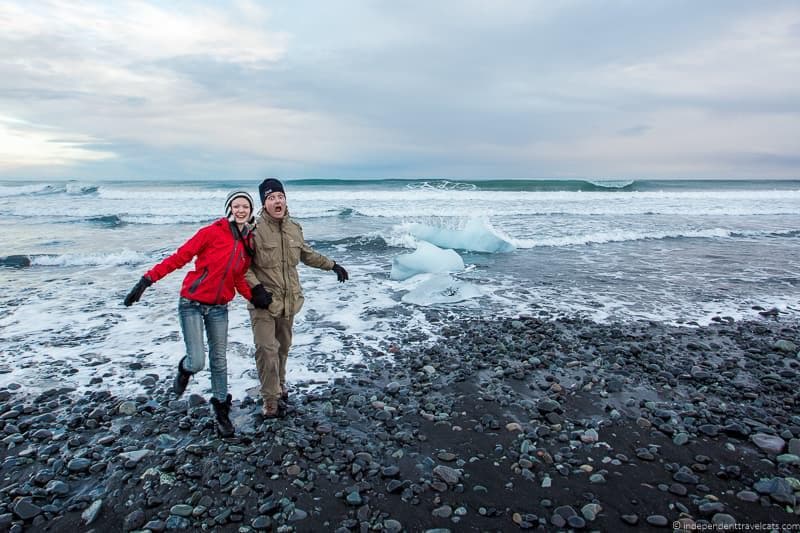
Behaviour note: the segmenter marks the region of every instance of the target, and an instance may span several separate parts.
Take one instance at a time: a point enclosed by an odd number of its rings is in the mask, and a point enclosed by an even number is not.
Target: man
[[[254,256],[245,278],[252,289],[252,303],[249,307],[256,351],[255,355],[263,402],[262,414],[269,419],[280,415],[280,399],[285,401],[289,398],[286,386],[286,363],[291,342],[294,316],[302,307],[304,300],[298,275],[297,266],[300,261],[309,266],[336,272],[339,283],[349,279],[348,272],[334,261],[314,251],[305,241],[301,227],[289,217],[285,193],[282,183],[275,178],[267,178],[259,186],[260,197],[264,207],[258,219],[254,234]]]

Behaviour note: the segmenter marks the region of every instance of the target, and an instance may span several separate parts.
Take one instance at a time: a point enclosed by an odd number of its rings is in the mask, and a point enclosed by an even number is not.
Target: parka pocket
[[[267,268],[274,268],[280,265],[281,259],[281,255],[280,248],[273,243],[264,243],[261,249],[262,255],[262,267]]]
[[[205,279],[208,275],[208,267],[205,267],[201,275],[192,283],[188,289],[188,293],[194,293]]]
[[[293,243],[295,242],[289,242],[288,258],[289,264],[293,266],[297,266],[300,261],[301,251],[302,249],[300,245]]]

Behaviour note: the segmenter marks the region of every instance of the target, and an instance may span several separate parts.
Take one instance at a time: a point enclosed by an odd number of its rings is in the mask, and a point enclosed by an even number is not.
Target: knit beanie
[[[264,205],[267,196],[272,193],[277,192],[285,193],[282,183],[278,179],[274,178],[266,178],[259,186],[260,199]]]
[[[248,222],[251,223],[254,221],[254,203],[252,198],[250,194],[245,191],[241,190],[236,190],[228,194],[225,203],[225,215],[229,220],[233,220],[232,210],[231,205],[233,201],[237,198],[242,198],[246,199],[249,203],[251,210],[251,216]]]

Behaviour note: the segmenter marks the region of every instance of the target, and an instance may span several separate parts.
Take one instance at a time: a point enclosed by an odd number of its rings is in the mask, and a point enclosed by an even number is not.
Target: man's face
[[[286,198],[283,192],[274,192],[266,196],[264,205],[268,215],[276,220],[282,220],[286,214]]]

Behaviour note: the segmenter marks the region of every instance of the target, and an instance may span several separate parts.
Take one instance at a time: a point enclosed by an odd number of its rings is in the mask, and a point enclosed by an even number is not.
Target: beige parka
[[[300,261],[309,266],[325,270],[333,270],[334,261],[316,252],[305,242],[301,225],[290,219],[288,211],[283,219],[278,221],[269,216],[266,210],[262,210],[254,230],[254,255],[245,279],[251,288],[261,283],[267,291],[272,292],[272,301],[268,310],[272,316],[277,317],[294,315],[301,309],[304,299],[297,269]],[[251,303],[248,308],[253,308]]]

